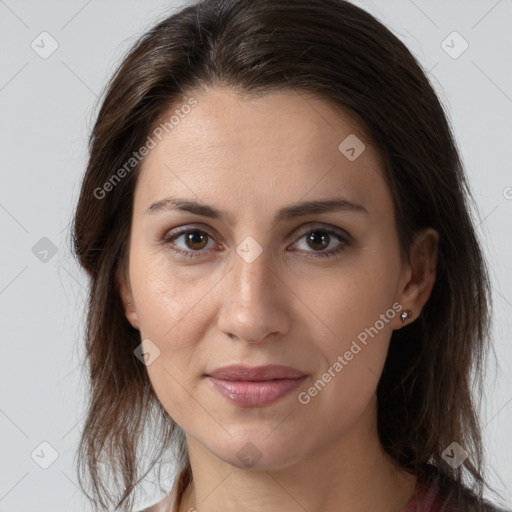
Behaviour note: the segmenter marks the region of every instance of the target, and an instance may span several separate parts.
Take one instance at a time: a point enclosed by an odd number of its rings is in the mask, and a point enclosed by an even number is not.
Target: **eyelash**
[[[172,242],[182,235],[190,233],[200,233],[205,235],[212,239],[214,238],[206,231],[196,228],[187,228],[164,237],[162,241],[167,248],[182,258],[194,258],[203,257],[199,254],[205,251],[201,250],[196,250],[198,251],[178,249]],[[304,251],[308,253],[312,252],[314,254],[306,257],[319,258],[328,258],[336,256],[346,248],[344,247],[351,245],[348,239],[336,231],[325,228],[313,228],[303,233],[298,240],[300,240],[308,234],[321,232],[330,235],[334,235],[341,243],[336,249],[328,251]]]

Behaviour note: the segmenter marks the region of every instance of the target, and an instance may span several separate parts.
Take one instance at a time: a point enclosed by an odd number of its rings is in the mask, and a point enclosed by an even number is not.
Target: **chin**
[[[296,448],[301,445],[298,439],[297,442],[289,436],[285,439],[274,432],[275,436],[272,440],[266,432],[255,435],[247,435],[232,439],[220,451],[217,446],[210,450],[225,462],[240,469],[255,470],[280,470],[295,464],[299,462],[304,454]]]

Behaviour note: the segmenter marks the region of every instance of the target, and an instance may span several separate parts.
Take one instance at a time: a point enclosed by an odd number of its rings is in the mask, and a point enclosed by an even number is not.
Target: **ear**
[[[119,268],[116,274],[116,279],[118,288],[123,306],[125,311],[125,315],[127,319],[130,323],[135,329],[139,329],[139,323],[134,299],[129,281],[129,277],[127,277],[125,272],[120,268]]]
[[[402,305],[404,311],[410,310],[412,314],[407,318],[406,323],[414,321],[420,314],[422,309],[430,296],[436,277],[439,235],[437,231],[432,228],[427,228],[417,233],[411,247],[410,261],[405,264],[398,290],[398,296],[396,300]],[[394,320],[393,325],[395,329],[401,328],[404,324],[398,315]]]

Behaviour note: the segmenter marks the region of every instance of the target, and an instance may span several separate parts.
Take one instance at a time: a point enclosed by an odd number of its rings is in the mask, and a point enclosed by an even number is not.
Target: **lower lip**
[[[208,376],[208,379],[221,394],[236,404],[246,406],[264,406],[273,403],[298,387],[307,377],[291,378],[263,381],[233,381],[221,380]]]

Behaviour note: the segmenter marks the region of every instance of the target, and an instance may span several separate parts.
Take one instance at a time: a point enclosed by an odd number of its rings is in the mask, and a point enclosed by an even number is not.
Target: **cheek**
[[[364,332],[377,324],[380,338],[389,338],[392,330],[391,321],[397,313],[392,307],[395,299],[397,265],[392,259],[383,258],[376,247],[375,251],[365,250],[351,257],[349,264],[339,269],[332,269],[322,275],[317,274],[314,280],[300,279],[295,283],[294,290],[305,306],[304,311],[309,310],[314,313],[315,323],[324,333],[329,332],[331,336],[323,336],[331,347],[330,354],[337,354],[341,351],[348,350],[350,343],[360,335],[364,339]],[[382,316],[388,315],[382,323]]]
[[[198,279],[197,271],[176,265],[171,265],[169,258],[162,251],[155,254],[148,253],[134,254],[131,266],[131,280],[137,305],[137,312],[140,325],[141,335],[158,340],[163,344],[173,346],[179,345],[178,340],[186,340],[194,337],[194,332],[200,328],[200,323],[191,321],[192,316],[197,318],[198,311],[205,306],[203,300],[212,286],[207,278]]]
[[[392,328],[392,320],[397,313],[385,299],[385,294],[379,297],[374,293],[366,298],[348,292],[352,290],[348,286],[338,291],[337,301],[325,301],[322,318],[336,335],[328,335],[316,339],[316,349],[322,353],[322,364],[306,387],[302,388],[299,402],[308,410],[314,410],[314,416],[325,418],[327,423],[331,425],[332,432],[346,432],[361,415],[374,395],[386,360]]]
[[[148,339],[158,347],[159,354],[150,365],[146,367],[151,383],[158,398],[171,417],[181,425],[181,412],[191,410],[190,394],[194,395],[198,376],[190,369],[204,367],[204,363],[201,359],[200,342],[204,338],[207,325],[208,291],[214,285],[206,278],[198,279],[185,269],[169,263],[169,259],[162,253],[155,254],[134,251],[130,257],[130,273],[132,288],[137,306],[137,312],[140,328],[141,341]]]
[[[314,380],[314,389],[306,390],[309,395],[317,393],[325,396],[318,401],[322,403],[333,402],[342,407],[353,407],[354,415],[356,409],[366,404],[377,386],[386,358],[393,327],[392,322],[399,313],[392,307],[394,302],[397,265],[393,255],[386,256],[385,250],[378,248],[378,244],[374,244],[374,251],[367,247],[351,260],[353,264],[316,279],[312,289],[311,284],[301,280],[300,293],[304,298],[309,290],[309,298],[307,304],[320,320],[315,322],[324,334],[316,337],[315,344],[323,356],[323,364]]]

